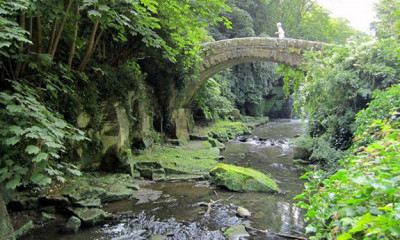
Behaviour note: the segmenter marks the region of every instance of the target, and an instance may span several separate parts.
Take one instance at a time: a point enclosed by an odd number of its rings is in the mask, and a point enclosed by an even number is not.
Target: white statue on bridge
[[[279,38],[285,38],[285,33],[282,27],[282,24],[279,22],[276,24],[278,31],[274,33],[277,35],[278,35]]]

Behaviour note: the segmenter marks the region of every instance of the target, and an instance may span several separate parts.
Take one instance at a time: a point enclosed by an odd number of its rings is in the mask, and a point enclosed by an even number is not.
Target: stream
[[[278,194],[260,193],[233,193],[225,189],[209,187],[208,182],[182,182],[172,183],[160,182],[145,184],[141,187],[151,192],[143,199],[128,200],[108,204],[104,210],[113,213],[118,213],[117,217],[111,223],[91,228],[84,228],[73,234],[60,234],[59,229],[62,223],[55,222],[23,239],[60,239],[64,240],[111,239],[147,239],[151,236],[162,235],[168,239],[224,239],[221,229],[235,225],[244,224],[245,220],[235,215],[236,206],[246,207],[252,214],[250,224],[254,228],[287,234],[300,235],[304,232],[304,225],[302,211],[295,204],[294,197],[302,191],[304,182],[298,178],[303,174],[293,164],[293,149],[288,142],[302,132],[302,125],[300,120],[276,119],[265,125],[255,128],[252,135],[238,138],[225,144],[226,148],[222,154],[225,158],[222,162],[256,169],[272,176],[276,181],[282,192]],[[206,209],[200,202],[208,203],[211,199],[229,199],[218,204],[211,210],[211,214],[208,218],[199,213]],[[250,239],[282,239],[272,235],[259,235],[252,233]]]

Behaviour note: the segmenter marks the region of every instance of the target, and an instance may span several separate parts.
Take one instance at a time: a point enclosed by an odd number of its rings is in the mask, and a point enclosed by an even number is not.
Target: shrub
[[[0,160],[0,183],[5,182],[7,188],[13,189],[22,184],[25,185],[31,183],[39,185],[51,184],[53,178],[61,182],[65,181],[64,172],[79,175],[80,173],[74,165],[67,163],[61,159],[61,154],[65,152],[67,144],[69,140],[78,141],[86,139],[81,131],[73,127],[39,102],[33,90],[28,87],[14,83],[14,93],[6,92],[0,92],[0,151],[1,155]]]

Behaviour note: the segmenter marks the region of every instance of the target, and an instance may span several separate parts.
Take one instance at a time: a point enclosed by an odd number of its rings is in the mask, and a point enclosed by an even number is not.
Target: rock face
[[[6,239],[14,240],[15,238],[14,232],[5,204],[3,200],[2,194],[0,194],[0,236],[5,238]]]
[[[172,115],[171,119],[172,125],[172,130],[175,135],[176,136],[172,136],[182,141],[186,142],[191,139],[190,138],[190,133],[192,130],[194,126],[194,122],[191,109],[185,108],[178,108],[180,109],[173,110],[171,115]]]
[[[86,170],[102,170],[108,172],[114,172],[118,170],[127,170],[133,163],[133,159],[128,157],[125,152],[130,150],[133,145],[136,148],[143,149],[152,145],[157,137],[153,125],[153,113],[156,106],[153,102],[153,98],[148,92],[136,93],[130,91],[126,102],[113,100],[105,101],[100,104],[98,112],[89,114],[83,110],[78,114],[76,124],[80,129],[85,131],[87,136],[91,141],[82,144],[77,150],[77,156],[81,161],[82,168]],[[138,98],[140,94],[146,95],[146,102]]]
[[[228,188],[229,190],[243,192],[251,191],[268,192],[275,192],[279,191],[278,187],[274,180],[269,177],[263,173],[250,168],[246,168],[225,164],[220,163],[210,171],[211,179],[212,183],[218,186],[222,186]]]

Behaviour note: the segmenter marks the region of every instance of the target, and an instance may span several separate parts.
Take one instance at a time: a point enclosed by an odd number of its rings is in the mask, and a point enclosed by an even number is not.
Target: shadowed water
[[[222,154],[226,157],[222,162],[256,169],[268,174],[275,179],[282,192],[278,194],[256,193],[234,193],[220,188],[214,190],[207,186],[207,182],[199,183],[188,182],[180,183],[155,183],[142,187],[154,192],[154,199],[129,200],[112,203],[106,206],[104,210],[115,213],[124,213],[106,225],[92,228],[82,229],[74,234],[60,234],[59,229],[63,222],[56,222],[30,236],[25,239],[63,239],[67,240],[100,239],[143,239],[160,234],[165,235],[170,239],[224,239],[222,230],[226,227],[241,224],[245,221],[235,215],[236,206],[242,206],[252,212],[251,224],[254,228],[289,234],[299,235],[303,232],[304,226],[301,210],[295,204],[293,198],[303,190],[303,182],[298,178],[302,174],[293,164],[293,150],[288,141],[301,133],[301,122],[297,120],[278,119],[253,130],[253,135],[226,143],[226,149]],[[209,217],[198,213],[205,211],[205,207],[200,204],[203,202],[208,203],[210,199],[230,199],[214,206]],[[273,236],[258,236],[252,235],[251,239],[280,239]]]

